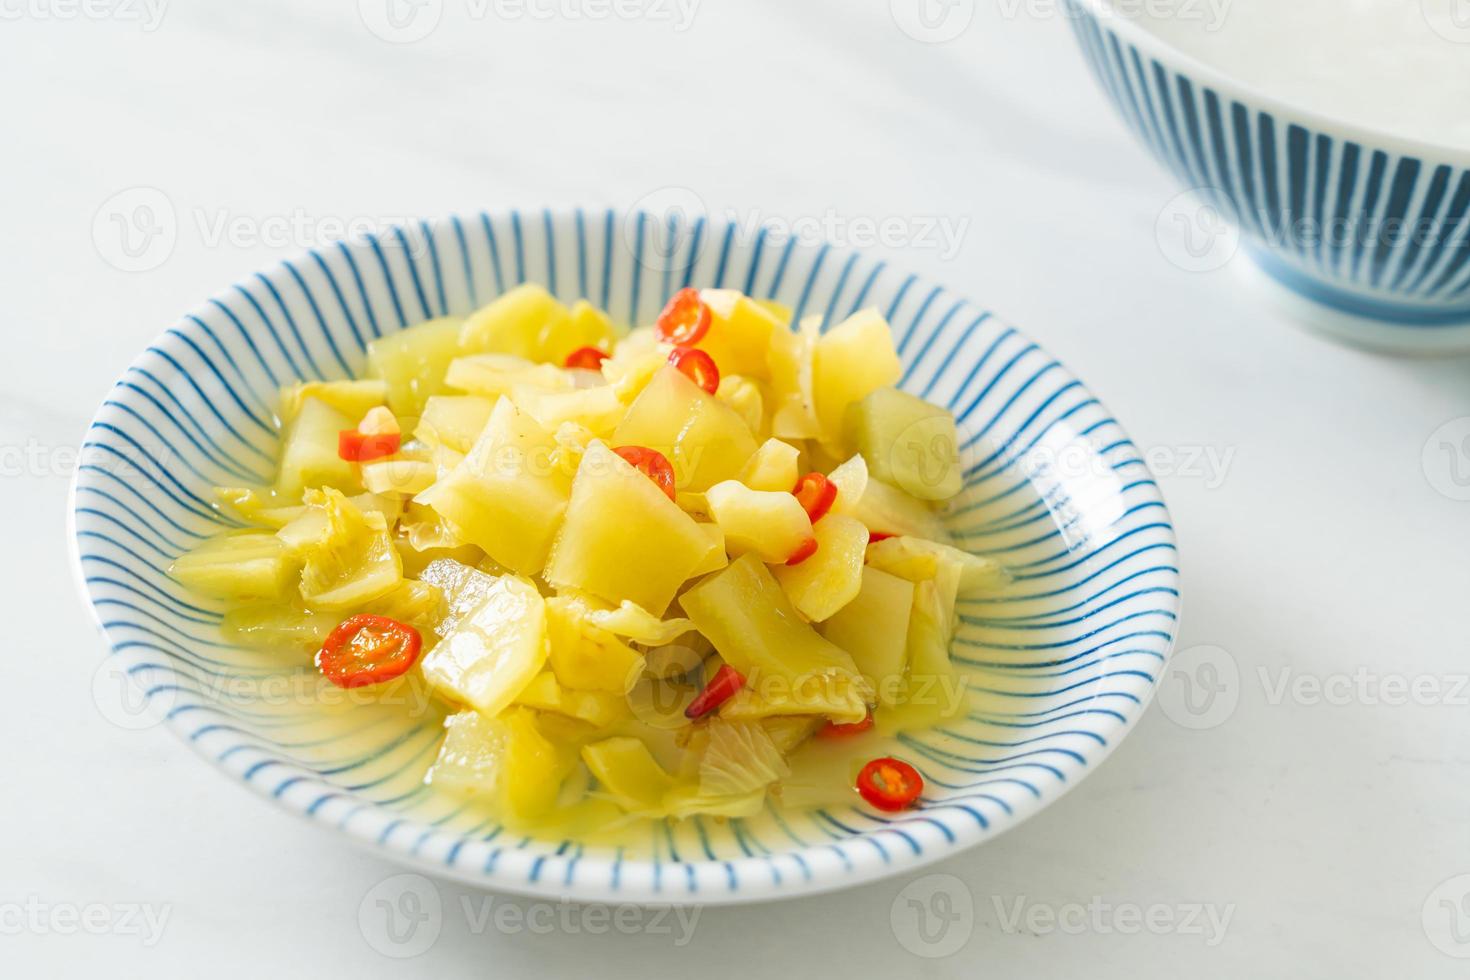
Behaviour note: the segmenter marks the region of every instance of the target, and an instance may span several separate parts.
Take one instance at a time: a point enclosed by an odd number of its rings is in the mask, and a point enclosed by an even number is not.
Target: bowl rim
[[[1240,97],[1235,100],[1254,108],[1267,110],[1287,121],[1298,123],[1315,132],[1332,133],[1370,149],[1383,149],[1402,157],[1414,157],[1428,165],[1441,164],[1470,171],[1470,147],[1458,147],[1416,137],[1402,136],[1313,109],[1272,94],[1252,83],[1247,82],[1172,44],[1141,25],[1144,18],[1131,17],[1117,9],[1112,0],[1062,0],[1082,7],[1102,29],[1112,31],[1129,43],[1161,59],[1168,59],[1188,74],[1200,77],[1212,87]]]
[[[611,887],[587,874],[562,886],[527,874],[531,861],[516,853],[489,870],[437,858],[434,851],[381,832],[403,822],[385,815],[379,820],[336,821],[336,816],[365,809],[347,789],[328,806],[304,805],[313,796],[289,792],[254,779],[210,749],[220,743],[214,732],[202,738],[172,711],[165,712],[162,724],[215,770],[312,825],[330,830],[389,860],[426,875],[454,880],[482,889],[544,900],[642,906],[723,906],[805,897],[870,883],[914,871],[994,839],[1065,796],[1107,759],[1141,720],[1155,696],[1177,643],[1183,600],[1178,571],[1171,576],[1174,592],[1157,598],[1161,611],[1171,616],[1157,674],[1146,681],[1131,679],[1121,688],[1136,696],[1137,706],[1123,721],[1099,722],[1098,733],[1109,736],[1091,751],[1082,766],[1054,787],[1014,804],[1009,812],[985,825],[954,819],[951,810],[938,810],[928,819],[944,823],[944,844],[880,858],[867,849],[844,857],[841,865],[827,851],[827,842],[805,844],[788,851],[803,868],[812,863],[813,871],[796,880],[783,875],[775,882],[745,877],[738,889],[694,888],[694,866],[720,870],[721,879],[733,866],[770,867],[773,861],[764,857],[682,861],[690,878],[690,892],[625,883]],[[86,578],[78,526],[78,492],[83,482],[79,467],[69,482],[66,513],[70,565],[77,589],[106,650],[99,671],[114,657],[131,657],[115,647]],[[543,208],[507,208],[454,212],[422,220],[432,226],[473,218],[541,213],[549,220],[567,221],[598,209],[621,219],[655,216],[637,207],[550,206]],[[1144,489],[1146,506],[1159,506],[1162,538],[1177,554],[1177,534],[1161,488],[1151,480]],[[107,390],[86,431],[108,418],[110,393],[148,355],[146,346]],[[272,273],[301,258],[325,252],[337,242],[293,252],[249,275]],[[614,862],[607,855],[590,853],[577,857],[579,867],[612,869]],[[845,256],[871,255],[873,250],[821,243],[806,246]],[[208,311],[211,300],[229,296],[229,284],[189,310],[182,319]],[[1064,376],[1092,395],[1092,390],[1059,359],[1048,353]],[[1095,400],[1131,446],[1131,436],[1101,398]],[[656,860],[618,858],[623,869],[658,864]],[[915,273],[910,278],[939,285],[937,276]],[[849,839],[867,839],[884,828],[875,827]],[[167,341],[167,328],[150,341],[149,347]],[[712,215],[710,220],[725,221],[724,215]]]

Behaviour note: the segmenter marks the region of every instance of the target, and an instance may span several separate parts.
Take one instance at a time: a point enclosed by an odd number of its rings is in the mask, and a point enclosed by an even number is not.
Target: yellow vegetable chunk
[[[863,522],[871,532],[895,535],[906,535],[939,542],[948,542],[950,538],[940,514],[929,504],[881,481],[869,478],[863,479],[861,495],[855,499],[853,495],[844,492],[844,484],[859,482],[855,479],[857,466],[851,460],[834,470],[830,479],[839,485],[839,493],[834,505],[834,511],[846,514]],[[838,483],[839,473],[843,483]],[[852,458],[860,461],[862,456]]]
[[[626,600],[616,606],[610,606],[592,597],[569,592],[556,598],[567,603],[590,624],[636,643],[653,646],[668,642],[694,629],[692,622],[684,618],[661,619],[634,603]]]
[[[861,587],[868,532],[862,523],[850,517],[829,513],[812,528],[819,547],[814,554],[795,566],[780,566],[773,569],[775,576],[798,611],[809,621],[819,622],[827,619],[856,598]]]
[[[863,567],[861,586],[857,597],[825,621],[819,630],[825,637],[851,655],[860,673],[872,683],[881,702],[888,703],[894,696],[894,685],[902,681],[915,588],[913,582],[873,567]]]
[[[544,340],[565,330],[570,321],[570,311],[539,284],[526,283],[513,288],[469,316],[464,322],[459,337],[460,348],[465,351],[509,354],[535,361],[544,360]]]
[[[626,409],[612,387],[604,385],[567,391],[550,391],[532,386],[516,385],[512,391],[512,396],[517,405],[550,431],[569,423],[578,425],[599,436],[609,435],[622,419]]]
[[[553,672],[542,672],[517,696],[516,703],[539,710],[556,713],[604,728],[630,715],[626,699],[613,693],[566,688],[559,684]]]
[[[767,429],[765,407],[766,397],[760,383],[749,378],[737,375],[722,376],[716,395],[717,399],[735,412],[746,425],[750,432],[758,438],[764,435]]]
[[[308,606],[337,610],[359,609],[398,586],[402,580],[402,563],[388,530],[389,524],[381,511],[360,509],[337,490],[308,490],[305,499],[309,510],[302,526],[313,517],[320,517],[319,532],[296,549],[304,556],[299,593]],[[293,527],[287,526],[277,535],[288,539]]]
[[[456,624],[422,660],[423,675],[440,692],[455,702],[469,705],[491,718],[508,706],[543,668],[547,658],[547,619],[544,599],[531,581],[515,576],[503,576],[496,581],[480,604]]]
[[[388,387],[388,405],[400,418],[417,418],[421,413],[428,398],[444,391],[447,366],[459,353],[458,340],[462,319],[455,317],[445,317],[426,322],[371,341],[368,347],[368,370],[372,376],[384,380]]]
[[[843,724],[860,722],[867,717],[874,692],[867,680],[856,674],[841,671],[828,674],[813,674],[794,680],[766,675],[739,691],[721,706],[718,716],[729,721],[758,721],[787,716],[822,717]]]
[[[680,602],[688,616],[726,662],[758,688],[763,683],[753,680],[754,674],[800,682],[803,678],[842,675],[855,680],[856,668],[850,655],[825,639],[803,621],[770,571],[755,555],[745,555],[684,593]]]
[[[831,513],[853,515],[858,512],[869,481],[869,472],[866,462],[861,455],[854,455],[845,462],[832,469],[828,474],[828,479],[838,490],[831,509]]]
[[[659,764],[643,741],[630,736],[618,736],[587,745],[581,751],[582,758],[604,792],[630,812],[658,812],[663,806],[665,798],[674,787],[674,780]]]
[[[458,357],[449,364],[446,376],[446,386],[493,400],[511,394],[518,387],[533,387],[553,391],[570,391],[576,387],[572,375],[553,365],[535,362],[517,355],[494,353],[484,353]]]
[[[559,596],[546,599],[551,667],[559,683],[567,689],[610,692],[621,697],[633,687],[644,667],[644,656],[609,631],[593,624],[586,618],[586,605],[570,597]]]
[[[724,532],[717,524],[700,522],[697,526],[709,537],[709,549],[705,557],[690,573],[691,578],[717,571],[727,566],[729,561]]]
[[[753,553],[767,563],[784,563],[814,536],[810,521],[797,498],[789,491],[755,491],[732,479],[711,487],[707,494],[709,514],[725,535],[725,544],[729,553],[736,556]]]
[[[424,631],[430,630],[439,622],[445,611],[446,601],[443,593],[438,587],[425,582],[405,579],[387,593],[369,603],[364,611],[414,625]]]
[[[700,794],[708,798],[740,796],[765,789],[790,773],[784,757],[763,725],[756,722],[735,722],[719,716],[711,719],[707,726],[708,738],[701,754],[698,773]]]
[[[606,351],[611,349],[617,333],[610,319],[601,311],[585,300],[578,300],[572,307],[566,320],[553,319],[539,339],[541,359],[559,366],[564,364],[569,354],[583,347],[595,347]]]
[[[274,534],[266,532],[250,532],[211,539],[175,560],[169,569],[169,574],[187,588],[202,595],[233,601],[271,600],[285,598],[289,593],[298,564],[292,560],[287,548]]]
[[[414,437],[431,446],[443,445],[463,454],[470,451],[487,424],[496,403],[491,398],[468,395],[436,395],[427,399],[421,416],[413,433]]]
[[[502,820],[523,828],[548,814],[556,804],[562,783],[571,768],[573,757],[549,740],[530,709],[512,708],[496,719],[471,711],[458,712],[445,720],[447,734],[436,760],[425,779],[431,786],[491,801]]]
[[[765,441],[747,463],[739,477],[740,482],[754,490],[778,492],[792,492],[800,476],[800,449],[774,437]]]
[[[498,563],[525,576],[540,573],[567,505],[567,488],[550,463],[555,444],[553,436],[528,415],[518,410],[507,398],[496,404],[488,423],[469,455],[455,469],[415,499],[427,505],[456,527],[466,542],[477,545]]]
[[[553,548],[544,578],[555,587],[582,590],[614,604],[628,600],[661,617],[679,588],[708,556],[711,538],[649,479],[600,442],[590,443],[577,471],[565,517]]]
[[[695,344],[714,359],[722,375],[742,375],[763,378],[769,377],[767,354],[773,332],[782,329],[782,325],[772,313],[738,291],[731,289],[702,289],[699,297],[711,310],[711,322],[708,332]]]
[[[738,475],[758,447],[749,428],[736,412],[697,386],[676,368],[667,365],[659,370],[629,407],[626,416],[616,428],[611,441],[614,446],[637,445],[657,450],[668,458],[674,470],[677,489],[697,492]]]
[[[812,362],[812,386],[816,417],[823,441],[832,442],[839,436],[844,414],[849,406],[879,388],[895,384],[903,373],[887,322],[875,308],[856,313],[821,336],[816,342]]]
[[[335,614],[307,610],[296,604],[274,603],[241,606],[230,609],[222,616],[221,631],[223,639],[232,645],[271,652],[294,652],[300,655],[307,655],[319,649],[329,633],[339,624],[341,617]]]
[[[353,420],[360,420],[370,410],[387,404],[389,386],[381,379],[365,379],[322,382],[306,382],[282,388],[279,417],[283,425],[289,425],[299,413],[306,400],[314,398],[330,406]]]
[[[822,435],[816,416],[813,391],[813,356],[820,333],[821,316],[814,316],[803,319],[799,331],[781,330],[773,332],[767,358],[773,394],[771,426],[771,434],[781,439],[815,439]]]
[[[867,550],[867,560],[873,567],[883,569],[913,581],[938,578],[949,583],[956,594],[968,594],[984,591],[994,591],[1005,584],[1007,576],[1002,566],[990,559],[969,553],[945,544],[913,536],[900,536],[873,543]]]
[[[359,418],[349,416],[317,398],[307,398],[301,404],[296,416],[286,430],[276,484],[277,495],[286,500],[298,500],[307,488],[330,487],[351,492],[360,489],[361,485],[355,464],[342,459],[338,454],[339,434],[344,430],[355,428]]]
[[[844,439],[864,457],[874,478],[896,487],[921,500],[944,501],[956,495],[963,487],[963,473],[959,456],[959,439],[954,417],[948,410],[891,387],[882,387],[847,407],[843,422]]]
[[[278,529],[289,523],[302,513],[303,507],[297,502],[288,503],[276,490],[238,487],[214,487],[213,494],[216,505],[230,515],[248,524]]]
[[[955,671],[950,655],[954,621],[952,601],[945,598],[946,585],[932,579],[916,583],[906,651],[907,665],[901,684],[890,685],[876,718],[884,729],[914,729],[932,727],[959,713],[965,705],[963,678]]]
[[[374,494],[397,494],[413,496],[429,488],[435,482],[439,471],[433,462],[403,458],[392,458],[361,464],[361,483],[367,491]]]
[[[762,725],[775,746],[784,756],[789,755],[817,731],[821,724],[818,720],[810,717],[794,716],[773,716],[762,721]]]
[[[753,302],[772,316],[783,328],[791,322],[793,315],[793,310],[788,306],[774,299],[768,298],[764,299],[754,299]]]

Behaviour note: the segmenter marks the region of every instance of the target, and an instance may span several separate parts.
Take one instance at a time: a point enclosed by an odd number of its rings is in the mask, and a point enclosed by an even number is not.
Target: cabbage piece
[[[300,412],[306,400],[313,398],[320,400],[355,422],[362,419],[365,414],[375,407],[386,405],[389,393],[387,382],[375,379],[307,382],[281,388],[280,419],[284,426],[293,421]]]
[[[674,788],[664,799],[663,815],[677,820],[693,816],[723,817],[729,819],[753,817],[761,811],[765,803],[766,793],[764,789],[737,796],[709,796],[702,789],[682,785]]]
[[[493,719],[515,699],[544,667],[547,657],[545,603],[534,585],[526,579],[508,575],[495,580],[484,600],[442,634],[442,640],[421,660],[423,675],[438,691],[456,702],[471,706]]]
[[[493,400],[511,393],[517,385],[529,386],[549,391],[571,391],[576,386],[569,374],[559,367],[547,364],[538,364],[524,358],[508,354],[487,353],[457,357],[449,366],[445,382],[451,387]]]
[[[813,359],[823,317],[816,315],[803,318],[798,331],[773,330],[766,356],[773,389],[772,435],[784,439],[808,439],[818,437],[821,433],[816,414],[813,386]]]
[[[590,622],[586,615],[586,606],[566,596],[556,596],[546,600],[551,665],[559,683],[570,689],[602,691],[623,695],[632,688],[643,670],[644,657],[612,633]]]
[[[488,800],[494,805],[500,817],[508,822],[523,827],[544,816],[556,805],[562,782],[576,762],[574,755],[549,739],[534,711],[513,707],[497,718],[488,718],[476,711],[462,711],[446,719],[447,735],[424,781],[437,787]]]
[[[1002,566],[990,559],[963,551],[948,545],[918,537],[905,535],[876,542],[868,546],[867,562],[871,566],[912,581],[941,578],[951,583],[959,595],[996,590],[1005,585],[1009,577]]]
[[[708,742],[699,765],[699,789],[701,795],[712,797],[742,796],[765,788],[789,774],[790,770],[781,752],[761,724],[730,722],[717,717],[708,724]]]
[[[617,736],[584,746],[580,755],[600,785],[600,791],[631,812],[655,814],[662,812],[665,798],[674,787],[674,780],[660,765],[642,740],[629,736]]]
[[[458,341],[461,321],[457,318],[445,317],[418,324],[370,341],[368,348],[368,371],[387,383],[389,405],[397,416],[407,419],[420,415],[428,398],[441,392],[444,386],[444,377],[449,361],[459,353]]]
[[[315,538],[299,545],[305,560],[301,575],[300,592],[307,605],[328,609],[360,608],[390,591],[402,581],[402,566],[382,513],[375,511],[364,512],[347,500],[338,490],[309,490],[306,495],[308,513],[300,520],[305,520],[318,510],[324,517],[322,528]]]
[[[601,728],[614,723],[629,715],[629,707],[623,697],[607,692],[569,689],[559,685],[553,672],[543,672],[535,677],[517,696],[516,703],[545,712],[550,712],[588,723]]]
[[[239,487],[215,487],[213,491],[216,507],[248,524],[276,529],[280,529],[302,514],[305,509],[300,504],[288,503],[272,489],[243,488]]]
[[[437,559],[429,564],[419,575],[420,582],[438,589],[445,605],[444,614],[436,631],[443,636],[453,631],[464,617],[483,603],[491,593],[499,578],[452,559]]]
[[[783,756],[788,755],[799,747],[825,723],[823,719],[819,718],[796,716],[773,716],[762,720],[761,724],[769,738]]]
[[[443,618],[446,607],[443,592],[435,585],[421,581],[405,580],[386,594],[370,603],[366,611],[426,629],[431,628]]]
[[[340,621],[340,615],[308,610],[295,605],[271,604],[243,606],[229,610],[222,616],[221,631],[225,641],[234,645],[257,650],[308,653],[319,649],[326,637]]]
[[[209,597],[238,601],[281,599],[289,592],[290,582],[298,563],[278,538],[267,532],[246,532],[213,538],[175,560],[169,568],[170,576],[195,592]]]
[[[648,646],[659,646],[670,642],[695,628],[693,622],[685,618],[661,619],[630,600],[625,600],[615,607],[586,593],[570,589],[560,591],[559,595],[566,600],[567,608],[587,620],[590,624],[633,642]]]

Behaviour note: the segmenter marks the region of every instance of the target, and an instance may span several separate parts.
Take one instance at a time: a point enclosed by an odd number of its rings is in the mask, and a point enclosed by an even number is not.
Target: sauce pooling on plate
[[[1275,98],[1339,120],[1407,138],[1470,150],[1470,13],[1461,0],[1214,0],[1193,4],[1180,1],[1141,11],[1139,25],[1186,53]],[[1133,11],[1125,4],[1118,15]]]

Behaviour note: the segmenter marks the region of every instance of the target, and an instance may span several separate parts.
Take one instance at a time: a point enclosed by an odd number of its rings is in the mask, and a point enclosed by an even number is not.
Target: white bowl
[[[1470,349],[1470,152],[1404,138],[1300,108],[1229,75],[1180,50],[1116,10],[1109,0],[1064,0],[1075,36],[1099,85],[1137,137],[1198,201],[1237,229],[1255,275],[1303,323],[1343,341],[1383,350],[1414,353]],[[1214,214],[1195,211],[1198,226],[1209,226]]]
[[[1179,606],[1174,538],[1166,508],[1136,448],[1102,405],[1047,353],[1001,320],[941,287],[860,254],[739,238],[733,223],[578,210],[466,215],[315,251],[229,286],[159,337],[120,379],[97,414],[74,487],[74,545],[83,593],[99,621],[118,671],[136,681],[171,728],[210,763],[272,802],[427,872],[516,893],[610,902],[741,902],[823,891],[911,870],[994,836],[1061,797],[1117,745],[1145,708],[1173,643]],[[347,376],[362,369],[367,340],[439,314],[468,312],[515,283],[538,280],[564,299],[587,296],[624,322],[649,322],[669,294],[683,284],[732,285],[835,320],[860,307],[877,306],[891,317],[905,366],[904,387],[955,407],[970,444],[970,487],[949,525],[969,548],[996,556],[1014,571],[1017,583],[1002,597],[967,603],[954,652],[971,684],[972,707],[948,733],[905,736],[905,750],[927,779],[921,807],[893,817],[856,805],[731,822],[697,819],[654,831],[642,853],[600,851],[573,841],[516,837],[421,783],[442,732],[434,718],[399,708],[331,703],[310,664],[285,664],[221,643],[217,605],[185,593],[163,573],[174,556],[228,524],[208,503],[210,486],[265,478],[274,465],[273,398],[278,385],[300,379]]]

